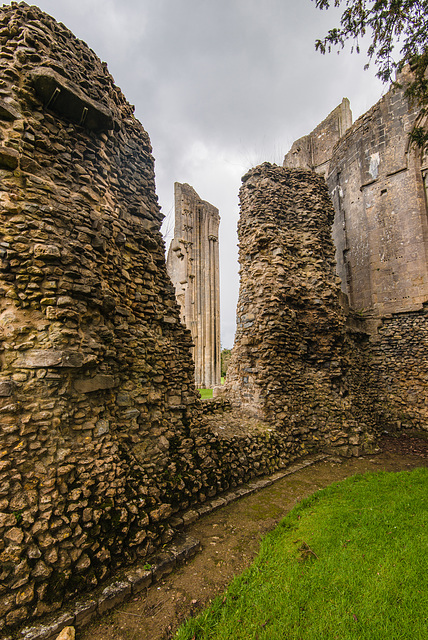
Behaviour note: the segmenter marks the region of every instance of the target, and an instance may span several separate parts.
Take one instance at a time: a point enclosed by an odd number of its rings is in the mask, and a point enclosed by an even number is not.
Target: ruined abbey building
[[[394,405],[403,424],[428,429],[428,409],[426,395],[428,379],[428,219],[427,211],[428,169],[427,156],[410,143],[409,135],[414,126],[426,126],[425,116],[406,98],[404,89],[393,86],[379,102],[353,124],[349,104],[346,99],[310,134],[295,142],[284,160],[284,167],[299,167],[312,170],[325,176],[334,207],[333,236],[336,249],[337,272],[340,277],[342,290],[346,295],[352,312],[359,325],[370,337],[370,356],[382,378],[389,405]],[[400,80],[405,85],[407,71]]]
[[[195,388],[192,333],[180,322],[180,311],[166,267],[149,137],[110,75],[105,64],[64,26],[39,10],[22,2],[0,8],[0,617],[0,635],[9,636],[16,628],[57,610],[69,600],[101,584],[120,567],[142,561],[170,540],[182,522],[179,513],[257,475],[279,469],[309,449],[304,436],[270,432],[260,435],[218,435],[203,423],[202,406]],[[208,241],[215,245],[216,226],[209,232]]]
[[[175,289],[177,299],[181,312],[181,320],[190,331],[194,345],[192,352],[195,363],[195,383],[198,388],[211,388],[220,384],[221,375],[220,352],[220,298],[219,275],[219,253],[218,232],[220,219],[218,209],[200,198],[193,188],[186,184],[175,183],[175,220],[174,237],[170,245],[167,258],[167,270]]]
[[[295,458],[312,451],[334,451],[346,456],[373,450],[380,430],[401,427],[427,428],[427,223],[425,193],[426,161],[408,145],[408,132],[419,117],[400,92],[389,93],[352,127],[347,102],[293,149],[293,168],[264,164],[243,176],[239,229],[241,273],[237,332],[225,392],[242,428],[220,430],[215,423],[228,421],[227,413],[206,417],[205,412],[229,405],[223,398],[203,406],[195,387],[196,336],[180,320],[199,322],[197,314],[178,304],[167,272],[149,137],[105,67],[88,46],[48,15],[22,2],[0,8],[0,636],[7,637],[66,603],[77,613],[81,595],[105,583],[121,567],[145,563],[184,526],[183,512],[192,508],[195,519],[211,498],[254,477],[286,466]],[[195,291],[196,276],[206,271],[202,259],[217,265],[218,212],[186,185],[177,185],[178,225],[172,250],[177,259],[179,293],[215,319],[217,284],[206,278]],[[214,362],[217,325],[206,323],[201,332],[212,353],[199,374],[211,385],[218,373],[205,367]],[[133,579],[126,577],[124,589],[131,593]],[[245,429],[252,419],[259,429]],[[334,251],[342,284],[335,272]],[[342,303],[347,294],[351,310]]]

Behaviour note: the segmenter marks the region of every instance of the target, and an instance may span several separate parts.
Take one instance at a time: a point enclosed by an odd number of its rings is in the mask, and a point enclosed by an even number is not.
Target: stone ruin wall
[[[428,237],[427,214],[420,150],[410,147],[409,136],[418,116],[418,109],[409,105],[402,89],[391,90],[368,112],[355,123],[333,149],[327,178],[336,213],[333,229],[340,275],[351,307],[356,311],[382,318],[389,314],[420,310],[428,298],[428,266],[427,257]]]
[[[426,186],[427,161],[420,151],[409,145],[409,134],[415,124],[421,125],[421,117],[417,108],[410,105],[401,88],[392,88],[380,101],[350,127],[342,137],[335,139],[338,129],[334,112],[305,139],[323,138],[333,143],[314,158],[311,169],[317,171],[322,167],[334,205],[335,215],[332,231],[336,249],[337,271],[341,279],[342,290],[348,297],[350,308],[360,319],[359,325],[370,337],[367,354],[377,365],[383,391],[399,416],[398,425],[428,429],[428,409],[426,399],[428,368],[426,353],[428,342],[428,240]],[[301,141],[297,141],[285,158],[284,167],[308,166]]]
[[[290,169],[296,168],[313,171],[327,178],[332,154],[332,150],[335,144],[341,139],[352,124],[352,114],[348,98],[343,98],[342,102],[310,133],[294,142],[291,148],[285,157],[283,166]]]
[[[248,291],[241,292],[239,313],[243,363],[235,363],[234,376],[244,384],[230,387],[238,404],[261,417],[272,427],[256,435],[223,437],[206,426],[195,388],[191,333],[182,326],[172,284],[167,276],[149,137],[96,54],[61,25],[35,7],[15,3],[0,10],[0,249],[1,253],[0,454],[0,634],[61,607],[63,601],[99,585],[119,567],[143,559],[170,540],[182,522],[179,513],[251,478],[285,466],[295,457],[315,448],[330,448],[350,456],[370,444],[382,410],[389,420],[396,418],[377,382],[378,372],[388,361],[382,354],[380,367],[372,367],[350,344],[337,294],[328,221],[332,217],[322,190],[306,173],[291,174],[266,165],[249,173],[244,184],[241,258],[250,254]],[[399,331],[393,317],[384,319],[384,344]],[[254,202],[254,221],[261,224],[258,231],[244,220]],[[355,330],[355,342],[364,347],[367,335]],[[251,295],[257,302],[257,313],[251,318]],[[265,284],[269,293],[263,304],[260,284]],[[422,325],[425,319],[422,310],[417,312]],[[376,398],[363,394],[373,388]],[[293,353],[285,353],[288,340]],[[285,396],[290,415],[285,415]]]
[[[397,407],[400,425],[428,429],[427,387],[428,383],[428,227],[425,176],[420,150],[409,145],[409,134],[418,119],[418,109],[409,104],[402,88],[389,91],[370,111],[357,121],[333,150],[328,183],[337,214],[333,230],[337,248],[343,257],[341,263],[351,308],[364,316],[367,330],[372,336],[371,351],[378,364],[389,401]]]
[[[0,422],[1,434],[0,533],[1,564],[0,621],[9,626],[58,607],[65,591],[71,593],[96,584],[116,565],[145,554],[159,544],[171,506],[159,477],[166,472],[168,443],[184,431],[197,402],[190,351],[190,334],[181,326],[173,289],[166,273],[163,242],[159,230],[162,218],[155,193],[153,162],[149,138],[101,61],[65,28],[35,8],[22,4],[0,10],[1,58],[0,62],[1,264],[1,341]]]
[[[179,513],[257,475],[275,471],[306,451],[305,440],[273,431],[255,435],[222,437],[203,424],[202,406],[195,388],[191,333],[179,322],[180,312],[167,274],[160,228],[162,219],[155,194],[153,163],[149,138],[107,70],[91,50],[62,25],[35,7],[15,3],[0,10],[0,247],[1,255],[0,296],[0,634],[8,634],[21,625],[60,608],[63,602],[101,584],[120,567],[143,559],[170,540],[183,523]]]
[[[170,245],[167,258],[168,273],[175,288],[176,297],[181,309],[181,319],[190,331],[194,345],[192,351],[195,363],[195,383],[198,388],[211,388],[221,383],[220,312],[219,259],[219,247],[218,236],[220,219],[218,209],[209,203],[202,200],[190,185],[175,183],[175,222],[174,237]]]
[[[233,402],[241,411],[272,424],[291,439],[297,436],[325,449],[337,448],[340,453],[357,455],[373,441],[373,431],[380,426],[383,411],[381,398],[375,396],[364,381],[370,373],[370,366],[359,349],[358,342],[366,340],[366,336],[356,331],[352,334],[345,328],[346,316],[339,302],[340,289],[335,271],[334,252],[331,231],[334,213],[324,179],[313,172],[287,169],[266,163],[246,173],[240,193],[241,213],[238,228],[240,252],[241,281],[237,312],[237,331],[225,387]]]

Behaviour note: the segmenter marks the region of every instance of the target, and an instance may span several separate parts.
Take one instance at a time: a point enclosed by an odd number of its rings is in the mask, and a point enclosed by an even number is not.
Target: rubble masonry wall
[[[372,369],[361,348],[367,340],[366,334],[356,331],[351,334],[346,327],[347,316],[339,303],[340,287],[335,271],[334,252],[331,229],[334,213],[324,178],[311,171],[286,169],[266,163],[246,173],[240,193],[241,213],[238,229],[240,252],[241,279],[237,313],[237,331],[226,383],[227,390],[234,404],[242,411],[273,424],[292,439],[298,435],[325,448],[340,447],[345,454],[351,450],[356,454],[371,440],[370,432],[382,423],[383,403],[366,383]]]
[[[95,587],[120,567],[145,558],[171,539],[180,521],[175,514],[253,477],[282,467],[307,450],[301,438],[291,441],[275,431],[251,437],[222,438],[203,425],[201,404],[195,386],[191,334],[179,321],[180,313],[166,268],[163,242],[159,231],[162,219],[155,193],[153,162],[149,138],[107,70],[85,43],[76,39],[68,29],[35,7],[14,3],[0,9],[0,469],[0,633],[8,633],[18,625],[59,609],[64,601]]]

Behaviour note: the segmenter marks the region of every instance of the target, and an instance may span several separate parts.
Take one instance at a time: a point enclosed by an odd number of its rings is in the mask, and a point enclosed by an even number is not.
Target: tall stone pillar
[[[175,227],[174,236],[168,252],[167,269],[176,291],[176,297],[181,309],[181,319],[191,332],[194,344],[193,353],[195,364],[195,382],[199,388],[210,388],[220,383],[220,315],[219,292],[219,260],[218,231],[220,219],[218,209],[200,198],[194,189],[187,184],[175,183]]]
[[[362,432],[373,427],[382,408],[377,393],[371,394],[372,385],[366,384],[371,369],[362,356],[359,347],[346,328],[346,315],[340,304],[338,279],[335,275],[334,247],[330,229],[334,214],[324,178],[314,172],[288,169],[265,163],[246,173],[240,192],[241,212],[238,226],[240,273],[241,278],[237,312],[237,330],[225,387],[232,404],[241,412],[266,422],[292,437],[301,437],[323,447],[344,447],[342,451],[348,456],[351,446],[356,454],[364,440]]]

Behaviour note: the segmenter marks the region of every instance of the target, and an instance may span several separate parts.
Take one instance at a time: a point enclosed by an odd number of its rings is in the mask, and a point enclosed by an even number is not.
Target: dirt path
[[[282,479],[272,485],[202,518],[187,529],[188,533],[201,541],[202,549],[195,557],[128,603],[121,605],[113,611],[76,634],[76,640],[164,640],[172,637],[178,625],[191,615],[203,608],[211,599],[225,588],[234,576],[247,567],[258,552],[260,538],[275,525],[298,501],[325,486],[354,474],[380,470],[397,471],[428,465],[428,441],[409,438],[402,443],[387,438],[383,443],[383,453],[375,456],[348,460],[343,462],[328,460],[317,463]]]

